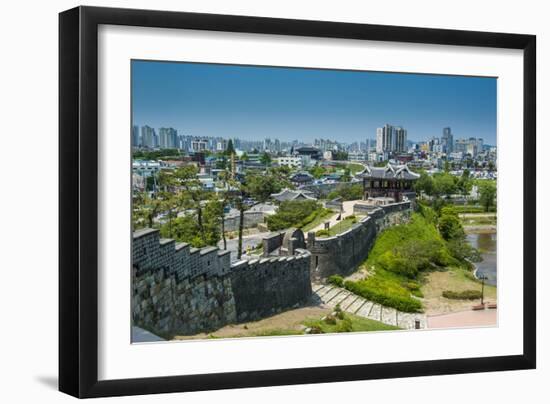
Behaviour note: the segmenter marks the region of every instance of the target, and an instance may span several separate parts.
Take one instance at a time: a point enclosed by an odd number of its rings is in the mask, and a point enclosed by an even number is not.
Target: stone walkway
[[[351,201],[343,201],[343,207],[341,220],[337,220],[337,218],[340,214],[340,212],[336,213],[325,221],[309,231],[315,232],[319,230],[323,230],[325,227],[325,222],[330,222],[330,227],[332,227],[340,222],[347,217],[353,215],[353,206],[361,200],[353,200]]]
[[[415,320],[420,320],[420,329],[427,329],[427,324],[426,315],[419,313],[409,313],[401,312],[393,308],[386,307],[376,303],[369,301],[342,288],[332,285],[312,284],[313,292],[324,305],[333,308],[339,304],[342,310],[353,314],[405,329],[415,329]]]

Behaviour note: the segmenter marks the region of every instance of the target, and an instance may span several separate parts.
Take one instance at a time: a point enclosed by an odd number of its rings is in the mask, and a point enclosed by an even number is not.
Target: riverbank
[[[496,224],[492,225],[487,224],[485,225],[463,225],[463,227],[466,233],[494,233],[498,230]]]

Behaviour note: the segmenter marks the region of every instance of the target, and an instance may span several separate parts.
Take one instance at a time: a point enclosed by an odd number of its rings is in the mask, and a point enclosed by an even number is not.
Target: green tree
[[[447,241],[455,239],[463,239],[465,235],[464,230],[457,214],[453,207],[442,207],[438,225],[441,236]]]
[[[434,184],[434,189],[433,193],[440,196],[444,195],[448,197],[455,193],[457,189],[456,184],[457,178],[448,173],[438,173],[433,176]]]
[[[340,181],[343,182],[347,182],[351,181],[351,171],[350,169],[346,167],[344,170],[344,174],[341,176]]]
[[[462,176],[459,179],[457,183],[457,188],[464,197],[468,196],[470,193],[473,185],[473,181],[470,178],[470,172],[468,169],[464,169]]]
[[[421,194],[422,192],[430,196],[433,195],[434,191],[434,181],[432,177],[424,171],[420,172],[420,177],[416,182],[414,186],[417,193]]]
[[[218,158],[215,165],[216,169],[221,169],[225,170],[228,169],[229,165],[229,162],[225,154],[223,154],[218,157]]]
[[[136,195],[133,199],[133,226],[134,230],[144,227],[154,228],[154,219],[163,211],[163,204],[162,199],[152,198],[145,192]]]
[[[307,171],[315,178],[318,179],[322,177],[323,175],[327,174],[327,170],[323,167],[319,165],[316,165],[312,167]]]
[[[478,182],[479,201],[484,208],[486,212],[489,212],[491,208],[495,205],[495,200],[497,193],[496,182],[487,180]]]
[[[334,152],[333,150],[332,155],[333,160],[340,161],[347,161],[348,159],[348,153],[343,151],[338,151]]]
[[[220,224],[220,234],[223,241],[223,249],[227,249],[227,244],[225,232],[225,217],[224,208],[237,198],[235,189],[237,189],[240,184],[233,178],[231,173],[227,170],[226,170],[219,173],[218,178],[220,182],[219,186],[221,189],[218,193],[218,201],[220,205],[219,209],[217,211],[219,216]]]
[[[340,186],[335,190],[330,192],[327,196],[327,199],[330,200],[340,197],[345,201],[356,200],[361,199],[363,195],[363,188],[362,184],[344,184]]]
[[[178,204],[179,207],[185,209],[193,209],[196,213],[198,227],[201,237],[205,240],[203,217],[203,204],[209,195],[205,192],[197,176],[198,170],[196,166],[192,165],[188,165],[174,169],[174,176],[180,191],[177,196]]]
[[[265,152],[261,155],[260,160],[260,162],[266,166],[266,168],[270,166],[272,160],[270,154],[266,152]]]
[[[235,150],[232,139],[229,139],[225,152],[226,155],[229,156],[230,156],[235,153]]]
[[[321,204],[314,200],[295,200],[293,201],[282,201],[277,212],[277,213],[268,217],[267,221],[268,227],[270,231],[276,231],[294,227],[300,228],[314,219],[322,208]]]
[[[279,192],[285,187],[289,188],[291,184],[286,176],[285,171],[277,170],[268,170],[265,174],[251,173],[247,173],[246,178],[246,192],[255,199],[261,202],[265,202],[269,199],[271,194]]]

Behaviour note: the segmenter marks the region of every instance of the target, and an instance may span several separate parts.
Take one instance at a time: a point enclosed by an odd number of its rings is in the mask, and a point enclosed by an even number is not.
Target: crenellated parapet
[[[200,249],[194,248],[187,243],[178,243],[174,240],[160,238],[159,230],[153,229],[141,229],[133,233],[132,256],[132,265],[138,275],[152,271],[163,271],[168,275],[173,275],[179,280],[201,276],[225,276],[230,269],[230,255],[229,251],[220,250],[216,247],[208,247]]]
[[[133,282],[132,307],[134,323],[163,336],[182,335],[213,331],[227,324],[258,319],[304,303],[312,296],[309,273],[310,263],[310,253],[303,249],[296,249],[292,255],[237,262],[231,265],[229,251],[220,250],[216,247],[192,248],[189,244],[161,238],[158,229],[143,229],[134,232],[132,248]]]

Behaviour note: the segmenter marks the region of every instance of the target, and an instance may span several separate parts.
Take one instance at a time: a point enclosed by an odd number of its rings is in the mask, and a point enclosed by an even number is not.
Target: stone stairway
[[[313,292],[324,305],[333,308],[339,304],[342,310],[359,316],[379,321],[386,324],[396,326],[405,329],[415,329],[415,320],[420,321],[420,329],[427,328],[426,315],[419,313],[407,313],[369,301],[342,288],[332,285],[312,284],[312,288]]]

